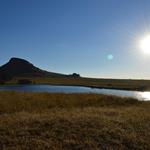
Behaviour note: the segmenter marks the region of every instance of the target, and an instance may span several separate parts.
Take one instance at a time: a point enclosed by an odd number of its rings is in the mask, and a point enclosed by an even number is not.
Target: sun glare
[[[140,42],[140,47],[144,53],[149,54],[150,54],[150,35],[148,35],[144,37]]]

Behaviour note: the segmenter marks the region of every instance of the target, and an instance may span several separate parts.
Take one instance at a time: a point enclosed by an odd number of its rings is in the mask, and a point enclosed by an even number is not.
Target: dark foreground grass
[[[131,98],[123,98],[94,94],[59,94],[37,93],[28,93],[6,92],[0,92],[0,149],[5,150],[63,150],[102,150],[120,150],[124,149],[133,150],[150,150],[150,102],[141,102]]]

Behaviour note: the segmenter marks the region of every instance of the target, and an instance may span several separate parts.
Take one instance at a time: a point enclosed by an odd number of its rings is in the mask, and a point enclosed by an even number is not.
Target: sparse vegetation
[[[4,82],[6,81],[0,80],[0,85],[2,85],[6,83]]]
[[[18,82],[18,84],[32,84],[32,81],[28,79],[19,79]]]
[[[94,94],[68,94],[36,93],[12,92],[0,92],[0,149],[7,150],[45,150],[43,149],[60,150],[62,149],[67,150],[73,149],[74,150],[106,150],[110,149],[145,150],[150,150],[150,141],[149,143],[150,135],[150,102],[137,101],[136,99],[102,95]]]

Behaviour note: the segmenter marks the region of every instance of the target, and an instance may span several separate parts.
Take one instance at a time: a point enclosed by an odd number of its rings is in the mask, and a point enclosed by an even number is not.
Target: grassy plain
[[[0,92],[0,149],[5,150],[48,150],[46,149],[55,150],[113,150],[150,150],[150,102],[138,101],[132,98],[125,98],[95,94],[78,94],[46,93],[35,93],[13,92]]]
[[[101,88],[116,89],[127,90],[144,91],[149,91],[150,89],[150,80],[139,80],[121,79],[106,79],[86,78],[82,78],[64,77],[44,77],[40,78],[40,77],[31,78],[29,77],[25,77],[26,80],[27,79],[29,79],[34,84],[42,84],[59,85],[66,85],[83,86],[95,88]],[[6,84],[18,84],[18,80],[25,78],[24,77],[17,77],[18,78],[13,78],[13,79],[5,83]]]
[[[32,78],[34,77],[25,77],[27,79],[29,79],[34,84],[42,84],[59,85],[70,85],[85,86],[95,88],[102,88],[117,89],[130,90],[145,91],[145,90],[149,91],[150,89],[150,80],[139,80],[121,79],[102,79],[104,78],[99,79],[93,78],[71,77],[36,77]],[[23,79],[25,78],[24,77],[16,77],[18,78],[13,78],[13,79],[5,83],[6,84],[17,84],[19,79]]]

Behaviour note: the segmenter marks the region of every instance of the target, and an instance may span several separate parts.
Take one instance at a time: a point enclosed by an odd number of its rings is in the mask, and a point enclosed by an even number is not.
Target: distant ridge
[[[53,77],[61,77],[68,76],[70,75],[66,75],[58,73],[50,72],[40,69],[39,68],[35,66],[31,63],[24,59],[14,57],[10,59],[8,63],[5,64],[0,67],[0,79],[3,80],[8,80],[14,77],[19,77],[17,76],[26,77],[50,77],[48,76]]]

